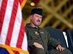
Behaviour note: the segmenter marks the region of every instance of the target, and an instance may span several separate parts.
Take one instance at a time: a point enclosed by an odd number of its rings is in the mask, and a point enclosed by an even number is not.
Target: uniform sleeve
[[[60,44],[61,46],[60,42],[59,42],[55,39],[50,37],[49,40],[49,44],[50,44],[55,47]]]
[[[27,36],[28,46],[34,47],[33,46],[34,41],[31,35],[30,34],[29,30],[26,28],[26,32]]]
[[[49,44],[55,47],[60,44],[60,45],[62,44],[55,39],[50,36],[50,34],[47,34],[48,38],[48,44]]]

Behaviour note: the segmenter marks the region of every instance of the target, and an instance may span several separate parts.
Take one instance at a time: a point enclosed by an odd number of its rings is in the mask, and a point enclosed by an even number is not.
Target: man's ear
[[[32,22],[33,15],[30,15],[30,22]]]
[[[32,15],[30,15],[30,21],[32,19]]]

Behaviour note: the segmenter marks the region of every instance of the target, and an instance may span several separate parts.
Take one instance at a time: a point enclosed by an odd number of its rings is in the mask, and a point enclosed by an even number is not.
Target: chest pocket
[[[47,41],[47,36],[45,32],[41,31],[40,32],[40,33],[43,39]]]

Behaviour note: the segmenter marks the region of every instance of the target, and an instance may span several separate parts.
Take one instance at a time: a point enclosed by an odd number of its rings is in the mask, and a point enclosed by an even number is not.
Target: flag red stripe
[[[17,45],[15,45],[19,48],[21,48],[23,42],[24,36],[24,32],[25,32],[24,28],[24,24],[23,19],[22,21],[19,34],[17,42]]]
[[[18,8],[18,0],[14,0],[14,2],[12,12],[9,24],[8,33],[7,32],[6,42],[4,42],[8,45],[10,45],[12,34],[15,21]]]
[[[24,0],[19,0],[20,4],[21,5],[23,1]]]
[[[7,0],[2,0],[2,3],[0,13],[0,35],[1,33],[1,32],[3,24],[5,13],[6,12]]]
[[[14,54],[19,54],[19,52],[15,51],[14,50]]]

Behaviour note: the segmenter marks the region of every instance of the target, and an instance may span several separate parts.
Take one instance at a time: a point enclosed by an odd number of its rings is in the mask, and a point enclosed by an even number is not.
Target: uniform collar
[[[32,27],[29,22],[27,25],[26,23],[26,27],[38,29],[40,27]]]

